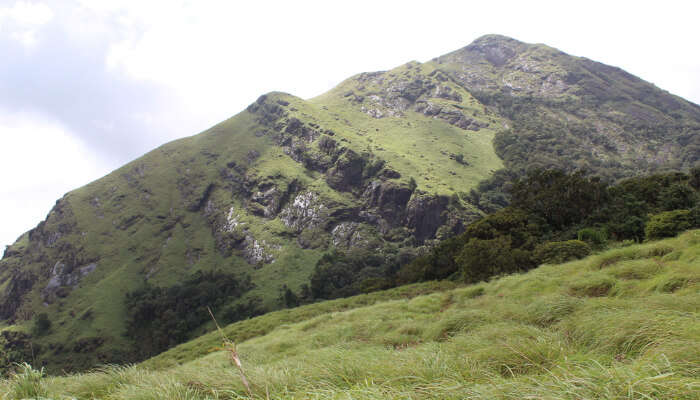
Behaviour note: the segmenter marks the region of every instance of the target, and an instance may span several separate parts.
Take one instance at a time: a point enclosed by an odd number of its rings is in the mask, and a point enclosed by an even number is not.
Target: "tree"
[[[297,307],[300,303],[298,296],[285,284],[280,289],[281,293],[280,294],[280,300],[283,305],[288,308]]]
[[[586,178],[582,170],[569,175],[561,170],[546,170],[538,169],[529,172],[525,178],[517,180],[511,189],[512,201],[513,206],[540,217],[554,230],[558,230],[582,221],[590,214],[606,202],[608,198],[607,185],[596,177]]]
[[[688,185],[684,183],[675,183],[663,190],[660,195],[660,203],[664,210],[669,211],[679,209],[687,209],[692,208],[696,201],[697,196],[694,190]]]
[[[697,167],[692,168],[689,175],[690,175],[689,184],[696,190],[700,190],[700,166],[695,166]]]
[[[529,252],[519,249],[511,247],[511,238],[508,236],[501,236],[490,240],[484,240],[473,238],[463,247],[456,259],[456,261],[460,268],[463,279],[467,282],[478,282],[500,274],[516,272],[523,269],[532,264]]]
[[[534,258],[539,263],[557,264],[585,257],[591,253],[591,249],[588,244],[580,240],[570,240],[566,241],[559,241],[549,242],[539,245],[535,250],[533,254]]]
[[[673,211],[667,211],[652,216],[646,225],[645,230],[646,237],[648,240],[674,236],[683,231],[691,228],[693,224],[691,213],[689,210],[675,210]]]
[[[48,317],[47,313],[40,313],[34,318],[33,333],[37,336],[41,336],[48,333],[51,327],[51,322]]]

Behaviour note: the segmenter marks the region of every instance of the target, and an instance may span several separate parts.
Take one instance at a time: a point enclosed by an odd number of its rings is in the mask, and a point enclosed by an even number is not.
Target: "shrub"
[[[682,183],[676,183],[661,191],[660,198],[662,207],[666,210],[687,209],[692,208],[696,201],[696,195],[694,190],[686,184]]]
[[[548,242],[538,246],[537,247],[534,252],[534,257],[538,262],[543,263],[555,264],[582,258],[588,256],[591,252],[591,248],[587,243],[580,240],[568,240],[570,241],[554,242]]]
[[[33,333],[37,336],[41,336],[49,332],[51,326],[51,322],[48,317],[47,313],[40,313],[34,318]]]
[[[463,247],[456,260],[463,277],[466,282],[477,282],[497,275],[519,271],[528,269],[531,264],[531,255],[529,251],[511,247],[511,238],[508,236],[500,236],[494,239],[486,240],[473,238]]]
[[[410,177],[409,182],[409,187],[412,192],[416,190],[417,186],[418,186],[416,180],[412,177]]]
[[[697,166],[692,169],[691,170],[689,175],[690,175],[689,183],[694,189],[699,190],[700,190],[700,166]]]
[[[692,226],[692,228],[699,228],[700,226],[700,203],[697,203],[690,211],[690,215]]]
[[[579,241],[587,242],[591,247],[599,249],[604,247],[607,243],[607,232],[603,229],[585,228],[578,231],[577,236]]]
[[[652,215],[645,228],[645,236],[647,240],[651,240],[656,239],[675,236],[679,233],[692,227],[691,214],[690,210],[674,210]]]
[[[254,287],[248,275],[244,275],[242,279],[236,275],[220,272],[204,272],[198,271],[186,280],[173,286],[165,288],[147,284],[141,289],[126,294],[125,302],[127,313],[127,329],[126,336],[134,340],[139,357],[149,357],[190,339],[199,327],[210,320],[207,307],[218,313],[221,306],[240,298]],[[224,310],[223,317],[226,322],[234,322],[260,313],[255,298],[251,297],[248,302],[240,301],[234,306]]]

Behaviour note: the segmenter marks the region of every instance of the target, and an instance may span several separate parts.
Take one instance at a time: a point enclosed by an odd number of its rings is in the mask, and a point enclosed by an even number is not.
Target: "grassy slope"
[[[362,107],[374,107],[369,101],[354,105],[344,94],[351,92],[358,95],[384,94],[392,89],[391,85],[401,80],[426,79],[435,69],[435,65],[412,62],[381,74],[385,80],[382,85],[359,81],[357,76],[348,79],[329,92],[309,101],[320,108],[327,107],[333,117],[341,121],[351,121],[354,134],[352,140],[360,143],[361,148],[368,149],[386,161],[406,178],[412,177],[416,180],[419,189],[434,193],[447,194],[469,190],[488,177],[494,171],[504,166],[493,150],[492,141],[495,134],[503,125],[503,121],[496,115],[483,115],[484,108],[469,92],[454,84],[449,85],[455,93],[463,97],[461,102],[430,98],[431,102],[437,104],[446,103],[452,107],[457,106],[468,115],[473,115],[475,120],[490,125],[476,132],[457,128],[436,118],[430,118],[408,109],[403,117],[393,117],[373,118],[361,111]],[[463,166],[452,159],[448,155],[463,153],[466,162]],[[432,82],[441,83],[433,78]]]
[[[257,397],[284,398],[514,398],[679,398],[696,399],[700,397],[700,317],[700,231],[695,230],[673,239],[611,250],[582,260],[561,265],[545,265],[525,274],[508,276],[489,282],[406,299],[385,301],[365,307],[314,316],[319,309],[337,310],[363,303],[356,297],[289,310],[234,324],[225,329],[230,336],[259,329],[259,335],[241,343],[238,349]],[[177,348],[139,366],[110,368],[87,374],[44,379],[38,387],[51,397],[174,399],[218,398],[244,398],[240,381],[225,352],[215,350],[217,338],[211,334]],[[0,393],[18,389],[20,381],[0,382]]]

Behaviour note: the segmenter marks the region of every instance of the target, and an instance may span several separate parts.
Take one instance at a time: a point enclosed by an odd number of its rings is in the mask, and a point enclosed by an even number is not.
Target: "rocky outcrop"
[[[456,126],[462,129],[467,130],[477,131],[485,126],[474,119],[466,116],[458,109],[453,106],[441,106],[428,101],[420,100],[422,101],[417,102],[414,108],[416,111],[428,116],[441,119],[452,125]]]
[[[387,181],[373,180],[366,188],[362,196],[368,209],[373,209],[373,211],[386,221],[388,226],[381,230],[385,231],[387,228],[397,226],[403,222],[407,205],[413,192],[411,188],[403,186],[391,181]]]
[[[369,239],[373,236],[367,232],[366,226],[360,223],[354,222],[343,222],[334,227],[331,233],[331,242],[334,247],[341,249],[348,249],[367,248],[371,245]]]
[[[50,212],[46,219],[40,223],[37,227],[29,231],[29,238],[30,242],[39,243],[46,247],[50,248],[56,246],[59,239],[74,232],[76,225],[75,217],[69,202],[64,198],[57,201],[55,205]]]
[[[196,212],[202,209],[202,208],[207,202],[212,191],[214,190],[215,186],[213,183],[208,183],[203,189],[200,193],[194,196],[191,200],[187,210],[192,212]]]
[[[284,193],[279,190],[277,186],[265,186],[262,191],[256,191],[251,197],[248,205],[248,209],[252,214],[269,218],[276,216],[279,211],[281,200],[284,195]]]
[[[409,63],[406,67],[410,70],[397,77],[391,75],[380,78],[374,77],[369,80],[376,84],[380,84],[385,89],[379,92],[371,91],[365,95],[356,95],[353,91],[346,97],[354,104],[362,103],[361,111],[375,118],[394,117],[403,117],[407,111],[412,110],[434,118],[440,119],[461,129],[477,131],[484,126],[474,119],[467,116],[462,110],[463,97],[459,92],[458,88],[445,73],[435,70],[426,75],[414,71],[418,70],[417,64]],[[355,79],[360,83],[368,80],[364,73]],[[439,99],[441,104],[436,103],[430,99]]]
[[[87,275],[97,268],[97,263],[93,262],[81,267],[75,268],[67,268],[66,264],[60,261],[57,261],[51,271],[48,283],[41,291],[42,299],[45,303],[50,304],[54,302],[57,298],[66,297],[75,286]]]
[[[274,247],[267,244],[265,240],[257,240],[251,235],[247,235],[244,240],[244,244],[242,248],[243,254],[248,263],[259,267],[263,264],[273,263],[275,259],[271,251]],[[274,249],[280,249],[276,245]]]
[[[419,194],[412,197],[407,206],[405,223],[408,228],[412,230],[414,237],[421,243],[426,240],[434,237],[439,227],[445,223],[447,216],[446,212],[449,204],[449,199],[444,196]]]
[[[31,291],[37,280],[37,276],[30,271],[16,269],[11,274],[6,287],[0,294],[0,319],[10,319],[14,317],[16,312],[22,304],[24,296]]]
[[[326,177],[326,181],[333,189],[341,191],[349,191],[360,186],[363,181],[363,170],[367,161],[352,150],[347,150],[336,162],[334,166],[328,170]]]
[[[280,247],[270,245],[263,240],[256,239],[249,229],[248,223],[242,221],[242,216],[233,205],[229,206],[225,213],[220,212],[218,207],[212,205],[210,209],[209,221],[212,226],[212,230],[216,243],[216,248],[223,257],[229,257],[235,249],[248,263],[258,267],[276,261],[272,252]]]
[[[274,125],[277,121],[285,112],[283,107],[289,105],[283,103],[268,101],[268,95],[261,95],[255,102],[248,106],[246,110],[249,112],[257,115],[259,121],[262,125],[269,126]]]
[[[309,191],[298,194],[295,198],[293,202],[286,207],[280,214],[280,218],[286,226],[298,233],[304,230],[313,229],[320,227],[324,224],[328,216],[329,210],[321,201],[317,194]]]

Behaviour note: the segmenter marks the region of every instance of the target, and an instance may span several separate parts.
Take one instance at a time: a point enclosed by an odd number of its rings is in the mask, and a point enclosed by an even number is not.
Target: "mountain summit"
[[[437,240],[461,232],[466,224],[507,203],[507,184],[533,166],[578,169],[612,180],[665,169],[688,169],[700,159],[700,107],[664,91],[620,69],[573,56],[541,44],[529,44],[498,35],[486,35],[459,50],[423,63],[411,62],[391,70],[355,75],[321,96],[306,101],[283,92],[263,95],[239,114],[195,136],[168,143],[100,179],[61,197],[46,219],[7,248],[0,264],[0,319],[12,327],[0,333],[0,344],[21,352],[31,340],[37,357],[54,370],[88,368],[98,363],[131,361],[145,358],[204,331],[207,318],[190,310],[210,304],[224,320],[231,321],[289,305],[287,299],[302,295],[323,298],[324,288],[312,278],[316,267],[330,254],[361,253],[368,261],[335,277],[336,291],[362,281],[362,290],[381,288],[384,273],[426,250]],[[28,334],[40,314],[45,330]]]

